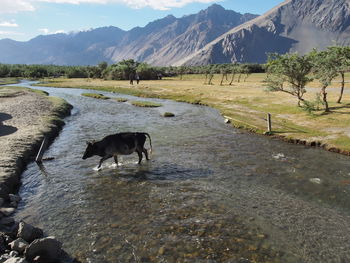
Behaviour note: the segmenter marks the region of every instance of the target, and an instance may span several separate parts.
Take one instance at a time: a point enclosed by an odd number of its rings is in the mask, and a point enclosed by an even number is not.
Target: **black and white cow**
[[[97,141],[87,142],[87,147],[84,154],[82,158],[86,159],[95,155],[102,157],[97,168],[101,167],[102,162],[114,156],[115,163],[118,165],[117,155],[128,155],[137,152],[139,159],[139,165],[143,157],[142,153],[144,153],[147,160],[149,160],[147,149],[143,148],[146,140],[146,135],[149,139],[150,145],[152,151],[151,137],[148,133],[130,132],[126,132],[124,133],[119,133],[111,135],[104,137],[101,141]]]

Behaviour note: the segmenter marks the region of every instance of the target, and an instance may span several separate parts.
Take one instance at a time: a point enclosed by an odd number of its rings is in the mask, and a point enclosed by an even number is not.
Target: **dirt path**
[[[24,89],[1,87],[0,90],[0,146],[0,197],[7,199],[8,193],[14,192],[20,183],[20,175],[28,162],[34,158],[44,136],[45,135],[52,137],[59,132],[64,123],[59,118],[69,115],[71,106],[64,101],[60,99],[48,97],[43,93],[34,92]]]

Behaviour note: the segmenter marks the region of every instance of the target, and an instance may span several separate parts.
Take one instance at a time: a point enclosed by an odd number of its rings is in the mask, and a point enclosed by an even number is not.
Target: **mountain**
[[[104,54],[104,50],[120,40],[126,32],[116,27],[104,27],[97,29],[75,33],[65,34],[41,35],[26,42],[20,42],[7,39],[0,40],[0,63],[21,64],[46,64],[69,65],[82,65],[97,64],[97,63],[108,59]]]
[[[105,27],[77,33],[46,35],[39,36],[26,42],[15,41],[8,39],[0,40],[0,63],[78,65],[94,65],[102,61],[114,63],[124,59],[133,59],[150,63],[154,65],[170,65],[200,49],[229,30],[239,25],[257,17],[257,15],[249,14],[241,14],[225,9],[219,5],[215,4],[206,9],[195,14],[177,18],[171,15],[152,22],[143,27],[136,27],[126,32],[116,27]]]
[[[350,45],[350,0],[287,0],[265,14],[230,30],[211,42],[203,48],[176,62],[175,64],[198,65],[217,63],[248,62],[257,63],[262,63],[266,62],[267,57],[266,53],[275,52],[279,53],[296,52],[303,54],[309,52],[314,48],[323,49],[328,46],[333,45]]]

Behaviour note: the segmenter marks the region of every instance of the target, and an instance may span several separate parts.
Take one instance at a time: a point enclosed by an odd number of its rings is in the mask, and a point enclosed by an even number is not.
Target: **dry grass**
[[[350,150],[350,83],[346,83],[346,87],[342,105],[335,102],[339,95],[340,79],[335,80],[333,85],[327,89],[331,108],[331,113],[325,115],[322,109],[311,114],[297,107],[297,99],[287,94],[266,92],[263,84],[266,74],[253,74],[244,82],[234,82],[232,86],[228,85],[230,79],[220,86],[221,75],[216,75],[213,80],[214,85],[204,85],[204,75],[190,75],[184,76],[182,81],[178,78],[172,78],[150,81],[143,81],[138,85],[130,86],[127,81],[112,81],[77,79],[62,79],[44,82],[46,86],[86,88],[124,93],[144,97],[151,97],[164,98],[198,104],[208,105],[218,109],[222,114],[231,118],[234,126],[252,130],[259,133],[264,133],[266,129],[266,113],[272,113],[272,126],[274,133],[289,138],[295,138],[310,141],[317,141],[346,150]],[[313,101],[319,91],[319,83],[315,81],[309,85],[305,98]],[[346,75],[349,80],[350,75]]]

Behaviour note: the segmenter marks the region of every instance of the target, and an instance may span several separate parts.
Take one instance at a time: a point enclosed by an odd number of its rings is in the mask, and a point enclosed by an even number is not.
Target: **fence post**
[[[269,113],[267,113],[267,124],[268,132],[267,130],[268,134],[271,134],[272,130],[271,119],[271,114]]]
[[[42,162],[42,158],[45,150],[46,150],[47,144],[47,139],[45,136],[42,142],[41,146],[35,160],[37,163],[41,163]]]

